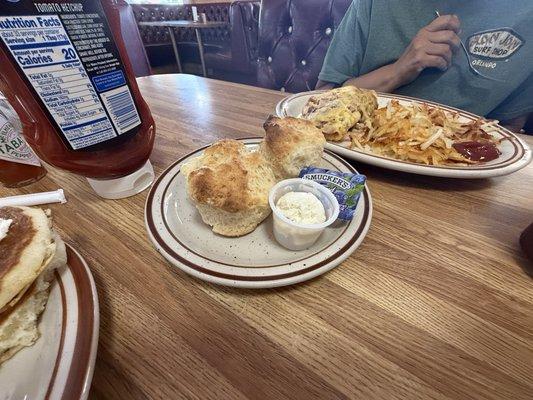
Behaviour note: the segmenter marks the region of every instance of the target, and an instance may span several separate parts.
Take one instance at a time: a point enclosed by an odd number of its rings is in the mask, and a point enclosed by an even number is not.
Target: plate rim
[[[88,398],[94,371],[99,333],[99,305],[96,286],[88,264],[80,254],[72,245],[65,243],[67,257],[67,261],[65,265],[53,271],[54,279],[51,284],[57,284],[59,292],[59,304],[58,311],[61,316],[60,337],[51,368],[52,372],[47,383],[42,385],[46,390],[41,398],[46,400],[53,399],[70,400],[79,399],[84,400]],[[77,318],[73,320],[69,308],[77,308]],[[72,347],[65,349],[64,344],[71,339],[66,339],[71,337],[74,341]],[[72,334],[66,334],[68,327],[75,324],[76,328]],[[75,304],[68,300],[73,293],[77,294]],[[62,386],[58,381],[59,376],[65,377]],[[70,359],[65,360],[65,355],[69,355]],[[71,280],[72,283],[66,284],[66,280]],[[43,340],[40,336],[38,340]]]
[[[352,238],[333,254],[307,268],[301,269],[292,273],[263,277],[257,276],[236,276],[203,268],[197,269],[198,266],[172,250],[170,246],[157,232],[157,228],[154,221],[153,208],[158,206],[155,202],[155,195],[164,178],[179,164],[188,158],[210,146],[207,144],[181,157],[164,170],[156,180],[152,186],[145,202],[145,226],[149,237],[157,251],[173,266],[197,278],[210,282],[227,286],[246,288],[265,288],[292,284],[307,280],[326,272],[341,263],[358,247],[365,237],[371,224],[373,207],[372,200],[368,186],[365,185],[364,199],[365,203],[365,217],[352,235],[354,240]],[[345,165],[350,170],[356,171],[348,162],[336,154],[326,150],[326,154]],[[262,140],[261,136],[235,139],[250,144]],[[271,267],[271,266],[253,268],[257,270]],[[345,231],[339,237],[343,236]],[[285,263],[283,267],[289,264]]]
[[[76,290],[78,310],[78,318],[76,322],[76,339],[71,362],[68,368],[68,373],[64,387],[60,388],[61,400],[87,399],[89,394],[95,365],[99,332],[99,302],[95,282],[87,262],[72,245],[65,243],[67,252],[67,267],[72,275]],[[62,305],[68,307],[64,286],[59,272],[55,272],[61,289]],[[49,399],[54,389],[57,370],[53,372],[45,399]],[[60,343],[54,369],[58,369],[62,359],[62,343]],[[67,313],[63,307],[62,340],[66,326],[65,317]],[[93,309],[92,313],[85,314],[86,309]],[[84,301],[89,302],[85,306],[81,305]],[[85,329],[91,325],[93,329]]]
[[[422,175],[456,178],[485,178],[506,175],[517,171],[527,166],[532,161],[532,151],[526,143],[512,132],[498,124],[499,133],[510,140],[514,148],[514,154],[499,164],[492,164],[468,167],[454,166],[438,166],[415,163],[360,151],[342,146],[333,142],[327,142],[326,148],[351,159],[384,168]],[[416,97],[379,92],[375,92],[378,97],[403,100],[412,102],[423,103],[442,108],[448,111],[457,112],[464,117],[472,119],[483,118],[473,113],[429,100],[420,99]],[[299,98],[327,92],[327,90],[317,90],[313,91],[303,92],[290,95],[284,98],[277,103],[275,111],[279,117],[287,116],[286,109],[287,105],[291,100]]]

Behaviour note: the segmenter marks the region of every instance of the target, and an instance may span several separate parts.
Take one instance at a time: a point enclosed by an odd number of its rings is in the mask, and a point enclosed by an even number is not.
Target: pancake
[[[15,304],[52,259],[56,246],[52,237],[51,222],[43,210],[37,208],[21,207],[2,207],[0,211],[0,219],[12,219],[7,236],[0,243],[0,312],[11,305]]]
[[[0,240],[0,295],[2,307],[0,311],[0,364],[7,360],[23,348],[32,345],[40,336],[37,325],[48,299],[50,283],[53,278],[53,270],[66,264],[66,251],[64,243],[52,229],[49,217],[41,209],[22,207],[6,207],[0,209],[0,218],[12,220],[6,237]]]
[[[0,364],[10,358],[20,350],[25,347],[33,345],[40,335],[37,327],[38,317],[44,310],[48,297],[48,291],[50,282],[53,276],[50,274],[41,274],[22,297],[19,302],[8,310],[0,315]]]

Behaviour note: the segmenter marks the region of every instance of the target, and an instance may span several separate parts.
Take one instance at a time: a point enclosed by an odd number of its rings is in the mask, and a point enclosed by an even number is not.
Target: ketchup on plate
[[[453,144],[454,149],[462,155],[467,158],[473,161],[481,161],[486,162],[491,161],[498,158],[501,153],[498,149],[493,143],[487,142],[470,141],[466,141]]]
[[[153,179],[153,171],[148,159],[153,147],[155,128],[150,110],[140,94],[121,34],[119,8],[123,4],[113,0],[58,0],[51,2],[21,0],[12,2],[3,2],[0,11],[0,88],[20,117],[24,136],[29,144],[41,159],[52,165],[86,177],[97,192],[105,197],[116,198],[134,194],[147,187]],[[134,187],[140,183],[144,188]]]

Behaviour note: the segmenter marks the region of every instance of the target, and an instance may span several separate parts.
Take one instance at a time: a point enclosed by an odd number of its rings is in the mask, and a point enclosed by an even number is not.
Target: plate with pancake
[[[97,350],[99,319],[98,299],[93,278],[87,264],[76,250],[62,241],[52,228],[50,214],[38,208],[18,207],[0,207],[0,226],[0,241],[0,361],[0,384],[2,399],[84,399],[88,397]]]
[[[279,117],[292,116],[312,120],[328,140],[326,148],[347,158],[384,168],[416,174],[452,178],[486,178],[510,174],[528,165],[532,157],[532,151],[523,140],[494,121],[490,121],[468,112],[440,104],[405,96],[382,93],[351,87],[344,87],[328,91],[321,90],[299,93],[287,97],[277,104],[276,113]]]
[[[314,166],[349,173],[356,173],[355,169],[339,156],[329,151],[323,152],[324,140],[319,132],[307,121],[292,119],[281,120],[272,117],[265,123],[266,139],[256,138],[220,141],[192,152],[173,163],[155,182],[147,198],[145,213],[145,222],[149,236],[157,250],[173,265],[196,278],[223,285],[244,288],[265,288],[295,284],[323,274],[340,264],[361,244],[369,228],[372,215],[372,200],[367,186],[362,190],[353,220],[345,222],[338,221],[333,226],[326,229],[315,244],[303,251],[291,251],[277,243],[273,234],[273,222],[267,198],[269,189],[278,181],[298,174],[302,163],[310,163]],[[215,208],[222,197],[228,211],[222,211]],[[273,172],[265,164],[261,154],[272,160]],[[228,163],[219,164],[224,157],[230,157]],[[246,187],[255,189],[252,194],[246,192]],[[222,178],[222,182],[215,179],[218,173]],[[306,130],[311,125],[311,134]]]

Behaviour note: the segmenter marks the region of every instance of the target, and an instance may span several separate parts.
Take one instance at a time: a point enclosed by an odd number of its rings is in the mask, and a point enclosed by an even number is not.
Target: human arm
[[[521,133],[522,129],[526,126],[526,122],[533,114],[527,114],[508,120],[500,122],[502,126],[511,131],[517,133]],[[533,134],[533,132],[527,132],[525,133]]]
[[[366,47],[366,40],[370,24],[370,12],[373,0],[354,0],[349,7],[338,27],[336,27],[333,37],[329,46],[319,75],[319,79],[316,85],[316,89],[331,89],[339,86],[359,72],[364,55],[364,50]]]
[[[419,31],[396,62],[379,68],[366,74],[352,78],[344,82],[342,86],[349,85],[385,92],[390,92],[415,80],[422,71],[427,68],[437,68],[444,71],[451,65],[453,53],[460,45],[458,34],[460,27],[459,19],[453,15],[444,15],[437,18]]]
[[[458,34],[460,27],[459,19],[453,15],[444,15],[437,18],[418,32],[404,51],[397,61],[362,75],[357,74],[361,56],[365,52],[366,40],[363,34],[366,28],[364,17],[360,24],[346,24],[344,19],[335,36],[327,56],[317,85],[317,89],[333,88],[336,84],[349,85],[386,92],[390,92],[414,80],[424,69],[432,67],[445,70],[451,65],[453,53],[460,45]],[[351,18],[355,18],[362,13],[361,8],[351,12]],[[351,69],[355,71],[355,77],[349,75]],[[347,43],[347,38],[352,38],[352,43]],[[343,62],[343,60],[353,60],[350,62]],[[346,55],[346,51],[354,53]]]
[[[351,78],[345,81],[342,86],[351,85],[361,88],[376,90],[382,92],[390,92],[401,85],[400,76],[397,72],[394,64],[390,64],[382,67],[356,78]],[[333,89],[336,85],[330,82],[326,82],[319,80],[316,85],[316,89],[328,90]]]
[[[332,89],[336,87],[336,85],[330,82],[326,82],[319,79],[315,87],[315,89],[320,90],[328,90]]]

